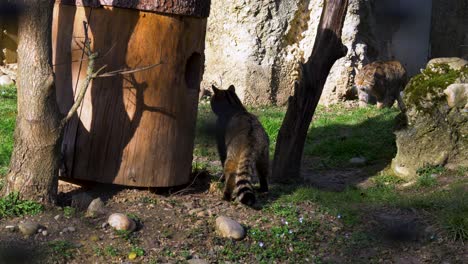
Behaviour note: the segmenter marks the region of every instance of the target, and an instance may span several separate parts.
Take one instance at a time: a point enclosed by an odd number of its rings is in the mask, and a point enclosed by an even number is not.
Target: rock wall
[[[390,166],[398,176],[408,179],[414,179],[417,175],[417,170],[429,166],[443,166],[449,169],[455,170],[459,168],[468,166],[468,118],[467,100],[468,94],[468,65],[456,67],[455,63],[437,64],[430,65],[418,75],[412,78],[406,88],[403,99],[407,108],[406,113],[401,113],[399,127],[395,132],[398,151]]]
[[[444,57],[461,57],[468,59],[468,0],[433,0],[431,34],[431,58]]]
[[[223,0],[213,0],[207,35],[206,56],[206,69],[202,86],[208,89],[213,82],[225,87],[233,83],[237,88],[243,101],[250,104],[285,104],[292,93],[293,83],[300,78],[300,66],[311,54],[324,0],[302,0],[264,1],[242,0],[231,1]],[[407,68],[411,75],[417,73],[425,64],[429,56],[429,36],[431,24],[431,16],[432,0],[350,0],[341,39],[348,49],[347,55],[336,62],[326,82],[320,103],[326,105],[357,97],[353,88],[354,76],[361,67],[371,61],[396,59],[401,61]],[[462,18],[465,11],[459,11],[458,19]]]
[[[316,32],[323,6],[323,0],[316,0],[254,1],[250,0],[238,1],[213,0],[208,25],[206,52],[206,67],[202,86],[206,89],[215,83],[224,87],[233,84],[237,87],[240,97],[245,103],[262,105],[271,104],[284,105],[292,93],[293,83],[300,78],[300,63],[305,62],[312,52]],[[352,86],[356,69],[362,67],[368,60],[368,56],[376,58],[379,44],[375,41],[368,22],[362,23],[362,19],[373,19],[371,12],[371,0],[350,0],[342,36],[343,42],[348,48],[348,55],[336,62],[326,83],[321,102],[325,104],[329,104],[352,97]]]

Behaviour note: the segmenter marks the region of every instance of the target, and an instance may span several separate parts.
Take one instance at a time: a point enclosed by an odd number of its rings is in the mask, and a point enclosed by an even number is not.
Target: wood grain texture
[[[144,187],[166,187],[188,183],[190,175],[198,100],[198,92],[203,68],[206,19],[165,15],[115,7],[91,8],[56,4],[54,11],[53,36],[54,59],[57,88],[57,98],[62,113],[66,113],[72,104],[77,85],[77,77],[81,83],[85,78],[86,60],[80,68],[81,51],[75,41],[84,38],[83,21],[89,22],[89,33],[94,51],[106,56],[96,60],[96,69],[106,64],[109,71],[125,68],[134,68],[154,64],[163,59],[164,64],[146,71],[94,80],[76,117],[72,119],[66,128],[62,150],[64,157],[64,178],[69,178]]]

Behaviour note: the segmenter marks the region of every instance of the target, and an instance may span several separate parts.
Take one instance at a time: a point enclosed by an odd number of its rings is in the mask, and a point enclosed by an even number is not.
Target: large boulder
[[[445,64],[430,63],[422,72],[411,79],[404,91],[403,99],[407,108],[407,112],[401,116],[399,127],[396,132],[397,155],[392,162],[392,168],[397,175],[408,179],[415,178],[417,169],[427,166],[444,166],[450,169],[468,166],[468,109],[466,109],[466,83],[468,83],[468,65],[464,65],[457,70],[453,65]]]

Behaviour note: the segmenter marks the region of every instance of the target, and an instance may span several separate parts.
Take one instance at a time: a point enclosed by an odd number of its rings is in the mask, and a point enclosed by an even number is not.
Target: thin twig
[[[186,187],[170,195],[173,196],[174,196],[187,191],[191,191],[190,190],[189,188],[193,185],[200,174],[202,174],[202,172],[198,172],[191,183]]]
[[[133,73],[150,69],[160,65],[165,64],[162,62],[160,62],[158,63],[133,69],[123,69],[107,72],[103,74],[96,76],[96,78],[109,77],[113,77],[113,76],[129,74]]]

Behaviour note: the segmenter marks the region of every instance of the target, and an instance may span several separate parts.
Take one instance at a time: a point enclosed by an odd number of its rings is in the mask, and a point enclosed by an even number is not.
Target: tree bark
[[[272,178],[277,182],[283,182],[300,181],[300,170],[304,145],[308,130],[310,124],[321,95],[327,77],[335,61],[346,55],[346,48],[341,41],[341,33],[348,3],[348,0],[326,0],[323,9],[312,53],[310,57],[306,63],[302,65],[302,76],[299,82],[295,84],[294,95],[289,98],[287,111],[278,135],[274,158]]]
[[[43,0],[33,1],[25,0],[20,2],[21,8],[19,17],[18,72],[18,112],[15,131],[15,143],[4,193],[19,192],[23,198],[37,201],[46,204],[53,204],[56,200],[58,180],[61,135],[59,127],[61,117],[56,101],[54,76],[51,64],[52,60],[51,26],[54,0]]]

